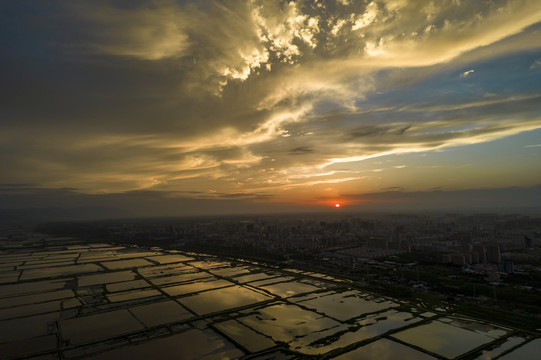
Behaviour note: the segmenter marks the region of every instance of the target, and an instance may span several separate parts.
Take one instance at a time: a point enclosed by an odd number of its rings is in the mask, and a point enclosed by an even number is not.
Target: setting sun
[[[336,203],[335,206],[337,208],[339,208],[341,205],[338,203]]]

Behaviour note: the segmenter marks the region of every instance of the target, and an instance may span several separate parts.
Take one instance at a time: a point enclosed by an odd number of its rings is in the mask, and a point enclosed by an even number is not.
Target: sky
[[[528,207],[541,205],[541,2],[537,0],[478,0],[273,1],[257,0],[230,1],[118,0],[67,1],[0,0],[0,209],[101,206],[123,209],[137,215],[299,211],[339,207],[343,209],[403,209],[461,207]]]

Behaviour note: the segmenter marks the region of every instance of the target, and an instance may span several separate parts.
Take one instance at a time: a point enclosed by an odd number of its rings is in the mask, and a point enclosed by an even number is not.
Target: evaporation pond
[[[323,330],[341,325],[334,320],[311,311],[305,310],[297,306],[288,304],[278,304],[258,309],[251,314],[237,319],[242,323],[259,332],[271,337],[276,341],[291,342],[294,338],[305,336],[311,333],[320,332]]]
[[[145,326],[149,327],[171,323],[181,321],[193,317],[193,315],[176,301],[170,300],[168,301],[148,304],[130,308],[130,310]]]
[[[306,300],[297,301],[299,304],[318,311],[324,313],[329,316],[342,321],[361,316],[361,315],[380,311],[398,306],[398,304],[387,300],[379,299],[373,299],[367,300],[364,294],[354,291],[349,291],[342,293],[325,293],[320,296]]]
[[[273,284],[259,286],[260,289],[266,290],[275,295],[283,297],[289,297],[300,294],[321,290],[321,288],[305,283],[297,281],[291,281],[287,282],[284,282]]]
[[[220,267],[230,267],[232,263],[228,262],[209,260],[205,260],[203,261],[197,261],[189,262],[188,264],[197,268],[204,269],[208,269]]]
[[[397,359],[404,360],[436,360],[436,358],[406,346],[384,338],[336,357],[335,360],[370,360],[374,359],[383,360],[393,360]]]
[[[141,268],[137,270],[139,274],[147,278],[161,276],[172,275],[182,273],[193,272],[197,270],[192,267],[181,263],[172,264],[152,266],[152,267]]]
[[[169,284],[180,283],[198,279],[198,280],[205,279],[209,279],[214,277],[208,273],[201,271],[197,271],[199,272],[194,272],[175,275],[155,278],[150,279],[151,282],[156,285],[164,285]]]
[[[182,255],[158,255],[154,256],[146,257],[146,259],[156,262],[160,264],[165,264],[176,263],[186,261],[190,261],[194,260],[193,258]]]
[[[60,328],[63,338],[68,340],[72,344],[82,344],[88,342],[105,339],[144,329],[143,327],[126,309],[122,309],[109,312],[96,314],[60,321]]]
[[[218,334],[209,329],[203,330],[195,329],[191,329],[182,333],[131,346],[126,346],[99,354],[92,358],[94,360],[116,360],[120,359],[141,360],[153,359],[154,360],[168,360],[174,357],[176,359],[203,359],[207,360],[224,359],[236,359],[242,357],[244,353]]]
[[[107,295],[108,300],[113,303],[116,302],[132,300],[150,297],[156,296],[160,296],[162,294],[158,290],[152,289],[147,289],[141,290],[128,291],[113,293]]]
[[[489,350],[485,350],[481,356],[476,359],[478,360],[493,359],[512,348],[517,346],[522,343],[526,341],[526,339],[521,337],[515,336],[510,337],[502,344]],[[541,351],[541,349],[538,350]]]
[[[135,279],[136,273],[129,271],[122,271],[118,272],[111,272],[102,274],[82,276],[78,278],[78,287],[106,284],[127,281]]]
[[[541,339],[538,338],[522,346],[508,354],[498,359],[499,360],[527,360],[534,359],[540,355],[541,351]]]
[[[60,316],[58,312],[54,313],[51,313],[27,317],[8,320],[0,321],[0,334],[2,334],[2,338],[1,342],[15,341],[45,335],[54,332],[53,328],[49,325],[54,323]]]
[[[487,343],[495,340],[490,336],[439,321],[432,321],[432,322],[408,329],[392,335],[394,338],[448,358],[454,358]]]
[[[220,276],[229,277],[245,274],[250,272],[249,268],[245,267],[232,267],[228,268],[221,268],[209,270],[212,274]]]
[[[163,287],[162,290],[166,293],[171,296],[175,296],[184,295],[197,292],[213,289],[225,287],[235,285],[228,281],[221,279],[216,280],[195,282],[179,285],[168,287]]]
[[[271,275],[266,273],[260,272],[262,273],[255,273],[239,276],[237,278],[236,276],[234,280],[240,283],[245,283],[259,280],[266,279],[273,277],[277,277],[276,273]]]
[[[102,270],[104,269],[95,264],[81,264],[79,265],[74,265],[54,267],[34,269],[23,270],[20,280],[24,280],[41,278],[63,276],[85,273],[104,271]]]
[[[38,303],[43,302],[68,298],[73,298],[75,295],[73,291],[67,289],[65,290],[61,290],[28,295],[19,296],[0,299],[0,308],[30,304]]]
[[[154,265],[150,262],[142,258],[135,258],[137,259],[122,260],[102,262],[101,264],[106,267],[110,270],[126,269],[131,268],[142,267],[152,265]]]
[[[0,297],[1,296],[6,296],[21,295],[29,293],[48,291],[49,290],[61,289],[65,287],[67,279],[59,279],[55,280],[37,281],[25,283],[20,283],[9,285],[3,285]]]
[[[105,289],[109,292],[115,292],[139,289],[150,287],[149,283],[142,279],[138,280],[134,280],[123,282],[116,283],[112,284],[107,284]]]
[[[236,320],[228,320],[223,322],[213,325],[219,330],[244,348],[251,352],[258,352],[274,346],[276,344],[271,339],[254,331]]]
[[[196,313],[201,315],[249,305],[271,299],[271,297],[255,291],[237,285],[220,289],[212,290],[186,297],[180,298],[178,301]]]
[[[398,312],[390,310],[383,313],[373,314],[352,324],[344,324],[339,327],[316,333],[313,333],[305,337],[297,338],[289,345],[296,350],[309,355],[323,354],[336,349],[345,347],[357,342],[380,336],[388,331],[408,326],[415,322],[420,321],[420,319],[413,316],[411,313]],[[350,331],[344,331],[348,326]]]

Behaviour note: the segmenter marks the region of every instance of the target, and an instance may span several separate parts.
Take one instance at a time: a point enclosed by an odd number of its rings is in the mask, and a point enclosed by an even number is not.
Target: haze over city
[[[94,216],[123,215],[150,216],[256,212],[335,211],[359,210],[526,209],[541,205],[541,2],[533,0],[453,1],[424,2],[403,0],[369,1],[128,1],[120,0],[77,2],[0,1],[1,27],[0,81],[0,203],[2,209],[50,208],[71,209],[75,207],[113,209]]]

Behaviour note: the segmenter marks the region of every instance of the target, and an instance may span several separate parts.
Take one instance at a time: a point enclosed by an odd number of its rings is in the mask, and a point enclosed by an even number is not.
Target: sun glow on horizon
[[[336,203],[335,206],[337,208],[341,207],[340,203]]]

